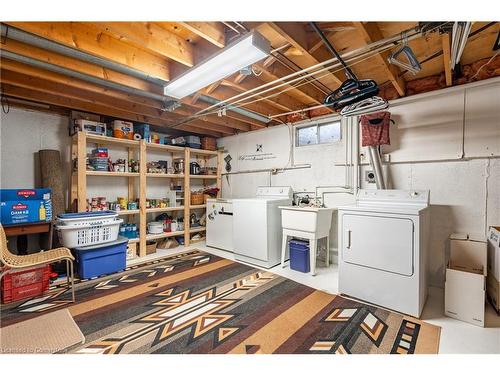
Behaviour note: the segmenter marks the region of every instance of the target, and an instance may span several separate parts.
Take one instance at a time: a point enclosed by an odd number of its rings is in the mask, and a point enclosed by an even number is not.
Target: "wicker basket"
[[[204,204],[204,194],[202,193],[191,193],[191,205],[200,205]]]
[[[201,141],[201,145],[202,149],[207,150],[214,151],[217,149],[216,140],[215,138],[209,137],[202,137]]]

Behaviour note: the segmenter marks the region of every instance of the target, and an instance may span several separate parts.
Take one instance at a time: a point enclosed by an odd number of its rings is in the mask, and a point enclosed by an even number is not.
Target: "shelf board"
[[[138,148],[140,143],[136,140],[133,140],[117,138],[90,134],[86,134],[86,138],[88,142],[90,142],[102,144],[107,144],[118,145],[126,147],[131,147]]]
[[[140,173],[130,172],[115,172],[99,171],[95,171],[87,170],[86,173],[87,176],[99,176],[120,177],[139,177]]]
[[[176,146],[170,145],[166,145],[154,143],[146,143],[146,148],[149,149],[153,149],[160,150],[168,152],[175,152],[184,153],[185,148],[183,147]]]
[[[191,204],[190,209],[204,209],[206,208],[206,204],[201,204],[203,205],[192,205]]]
[[[190,178],[195,179],[217,179],[217,175],[190,175]]]
[[[217,151],[213,151],[207,150],[190,148],[190,153],[193,155],[208,155],[215,156],[219,153]]]
[[[122,215],[130,215],[139,214],[140,212],[140,210],[139,209],[135,209],[133,210],[122,210],[116,211],[117,214],[121,216]]]
[[[146,175],[147,177],[160,178],[180,178],[178,179],[184,178],[184,174],[172,174],[154,173],[147,173]]]
[[[165,212],[176,211],[180,211],[184,210],[184,206],[179,206],[177,207],[173,207],[155,208],[147,208],[146,211],[148,213]]]
[[[154,240],[159,239],[176,236],[180,236],[184,235],[184,231],[178,231],[174,232],[166,232],[159,234],[149,234],[146,236],[146,240]]]
[[[140,239],[139,241],[139,238],[135,238],[133,239],[129,239],[129,241],[127,242],[132,243],[139,243]]]
[[[193,227],[195,228],[190,228],[190,233],[196,233],[201,232],[206,230],[206,228],[204,227]]]

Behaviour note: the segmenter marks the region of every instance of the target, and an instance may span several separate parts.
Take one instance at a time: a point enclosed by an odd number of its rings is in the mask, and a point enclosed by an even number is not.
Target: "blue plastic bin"
[[[119,236],[117,240],[103,244],[74,248],[78,270],[78,273],[82,279],[87,279],[124,270],[126,267],[126,254],[128,239],[124,237]]]
[[[309,251],[309,241],[300,240],[294,239],[289,242],[290,254],[290,268],[299,272],[308,273],[310,270]]]

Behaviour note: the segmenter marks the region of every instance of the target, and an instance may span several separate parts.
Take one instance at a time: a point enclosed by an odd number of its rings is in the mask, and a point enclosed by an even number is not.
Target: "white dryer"
[[[232,200],[216,198],[212,199],[207,199],[206,208],[206,244],[207,246],[229,251],[233,252],[233,209]]]
[[[233,239],[235,259],[240,260],[266,268],[272,267],[280,263],[282,231],[281,224],[281,211],[278,206],[287,206],[292,204],[293,190],[289,186],[285,187],[258,187],[255,198],[233,199]]]
[[[420,317],[427,295],[427,253],[429,229],[429,191],[377,190],[362,190],[358,192],[356,204],[339,207],[338,215],[339,225],[339,292],[371,303],[385,307],[416,317]]]

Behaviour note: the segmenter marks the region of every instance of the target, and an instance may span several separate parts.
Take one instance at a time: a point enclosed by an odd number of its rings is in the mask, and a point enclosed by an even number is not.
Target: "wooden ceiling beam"
[[[70,91],[77,97],[78,93],[88,93],[102,98],[105,103],[113,107],[121,102],[121,106],[132,112],[144,114],[154,117],[163,118],[174,117],[176,121],[183,120],[177,115],[190,116],[194,114],[193,110],[188,111],[188,107],[178,109],[174,112],[166,112],[162,110],[162,102],[125,93],[120,91],[109,89],[80,80],[40,69],[5,59],[2,62],[2,69],[7,72],[1,81],[6,81],[16,73],[18,77],[23,77],[26,83],[25,87],[29,88],[31,84],[38,79],[42,79],[62,86],[58,89]],[[211,124],[220,125],[244,131],[250,130],[250,125],[244,122],[237,120],[230,121],[222,120],[215,115],[205,116],[207,124]]]
[[[151,22],[96,22],[89,25],[119,40],[127,42],[139,48],[151,51],[158,55],[175,61],[186,66],[191,67],[195,64],[193,45],[180,37]]]
[[[380,64],[385,71],[388,79],[393,85],[397,91],[400,96],[404,96],[406,89],[406,84],[404,78],[399,76],[399,69],[395,66],[389,63],[387,59],[390,53],[389,51],[384,51],[384,52],[377,54]],[[359,33],[362,35],[368,45],[369,44],[375,42],[384,38],[384,37],[378,26],[376,22],[369,22],[365,23],[361,22],[354,22],[353,24],[355,25]]]
[[[306,83],[299,81],[293,84],[295,85],[300,84],[297,88],[292,88],[292,86],[287,84],[288,85],[283,86],[286,90],[287,94],[296,98],[306,105],[313,104],[322,104],[325,94],[320,92],[317,88],[310,83]],[[266,69],[262,69],[259,79],[265,83],[272,82],[293,73],[294,72],[278,62]]]
[[[263,99],[263,103],[266,103],[276,108],[281,111],[289,111],[299,109],[305,107],[304,103],[290,96],[286,93],[281,92],[281,90],[276,91],[267,93],[257,96],[256,99],[265,97],[271,95],[278,94],[268,99]],[[255,78],[252,82],[248,81],[237,83],[231,80],[223,80],[222,85],[232,88],[242,93],[252,89],[257,85],[263,84],[263,82]]]
[[[2,83],[14,85],[14,86],[39,91],[51,95],[59,95],[65,98],[98,105],[101,107],[106,107],[117,111],[121,114],[134,121],[140,121],[135,119],[139,118],[141,121],[155,125],[172,125],[184,119],[186,117],[169,112],[165,112],[158,108],[153,108],[141,105],[116,96],[112,93],[105,94],[86,90],[82,87],[75,87],[55,82],[48,81],[37,77],[24,75],[19,73],[3,69],[2,70]],[[194,120],[192,124],[209,130],[213,130],[228,135],[234,134],[234,128],[228,127],[207,121]]]
[[[180,25],[211,43],[220,48],[223,48],[225,45],[225,30],[224,25],[220,22],[179,22]]]
[[[112,37],[84,23],[72,22],[6,22],[11,26],[16,27],[25,31],[59,43],[112,61],[148,74],[153,77],[168,81],[170,77],[168,59],[160,57]]]
[[[159,101],[126,93],[122,91],[114,90],[97,85],[61,74],[45,70],[28,65],[12,61],[7,59],[3,59],[1,68],[6,70],[44,79],[50,81],[81,89],[83,90],[100,94],[110,95],[119,99],[127,100],[134,103],[158,109],[161,109],[161,102]]]
[[[306,30],[301,23],[293,22],[268,22],[270,27],[281,35],[308,60],[308,66],[319,64],[320,62],[316,57],[309,52],[309,38]],[[318,78],[318,81],[322,83],[330,89],[335,89],[343,82],[344,78],[339,72],[332,72],[332,74]],[[321,75],[326,74],[323,72],[318,74]],[[300,68],[307,68],[307,66],[303,66]]]
[[[163,94],[163,89],[161,86],[112,70],[59,54],[45,50],[32,46],[7,38],[5,43],[0,43],[0,49],[14,53],[40,61],[69,69],[81,73],[97,78],[107,80],[111,82],[141,90],[151,92],[157,94]]]
[[[450,37],[449,33],[445,33],[441,35],[442,46],[443,52],[443,61],[445,76],[446,85],[451,87],[452,83],[452,79],[451,58],[451,54]]]

